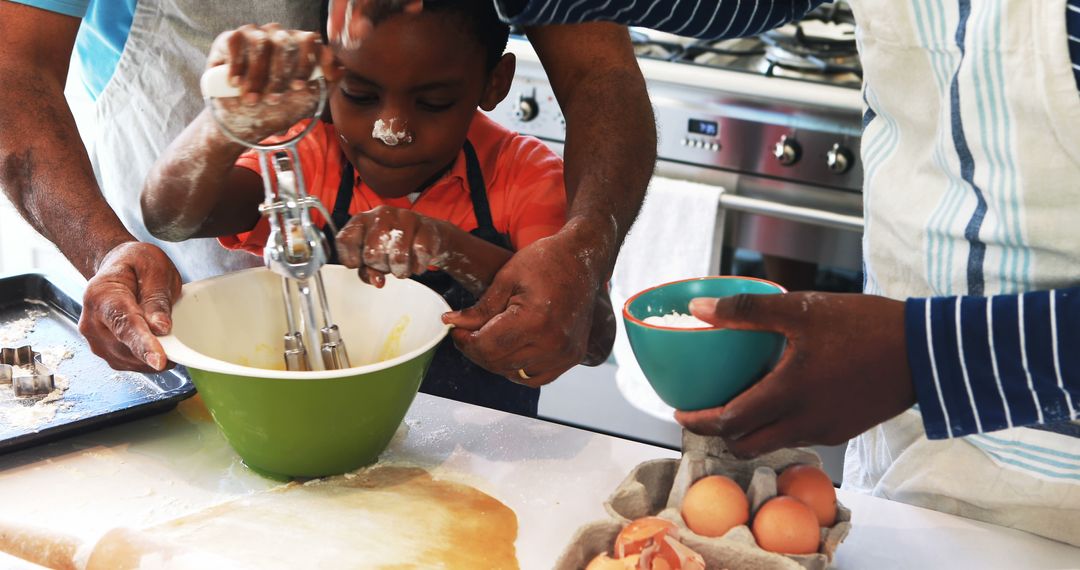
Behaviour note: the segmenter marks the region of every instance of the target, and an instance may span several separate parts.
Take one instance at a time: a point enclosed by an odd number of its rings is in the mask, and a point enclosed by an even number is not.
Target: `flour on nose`
[[[373,126],[372,137],[379,140],[388,146],[394,146],[411,143],[413,139],[412,133],[408,131],[406,122],[397,118],[392,118],[387,121],[380,119],[376,120]]]

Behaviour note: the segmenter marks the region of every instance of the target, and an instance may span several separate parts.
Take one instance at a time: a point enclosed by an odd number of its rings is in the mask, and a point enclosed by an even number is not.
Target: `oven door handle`
[[[720,197],[720,207],[733,211],[767,216],[861,233],[864,227],[864,219],[860,216],[844,215],[817,209],[788,205],[772,201],[724,193]]]

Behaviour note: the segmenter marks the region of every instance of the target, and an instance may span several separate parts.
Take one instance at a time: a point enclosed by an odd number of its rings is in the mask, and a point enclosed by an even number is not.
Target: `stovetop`
[[[717,41],[701,41],[644,29],[631,29],[637,59],[648,88],[657,127],[659,160],[672,171],[686,167],[694,171],[673,173],[677,177],[740,176],[739,180],[718,180],[714,182],[742,191],[750,183],[792,185],[858,193],[862,186],[862,168],[858,154],[862,127],[861,68],[856,47],[854,18],[846,2],[833,2],[816,9],[801,20],[752,37]],[[518,66],[511,95],[492,113],[495,118],[516,131],[559,144],[566,139],[565,119],[535,51],[525,38],[516,38],[508,48],[517,56]]]
[[[631,38],[639,58],[660,60],[768,76],[779,77],[858,89],[861,84],[861,69],[855,43],[855,24],[850,7],[841,1],[816,8],[800,21],[751,37],[712,41],[696,40],[638,28],[631,29]]]

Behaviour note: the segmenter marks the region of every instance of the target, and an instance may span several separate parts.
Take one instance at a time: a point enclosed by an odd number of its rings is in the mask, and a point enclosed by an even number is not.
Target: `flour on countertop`
[[[698,328],[713,328],[713,325],[700,320],[691,315],[673,311],[672,313],[661,316],[651,316],[644,319],[645,323],[650,325],[675,328],[685,328],[689,329]]]

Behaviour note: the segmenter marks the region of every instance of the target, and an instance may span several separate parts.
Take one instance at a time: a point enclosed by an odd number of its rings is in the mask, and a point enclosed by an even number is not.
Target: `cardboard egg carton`
[[[837,501],[837,522],[830,528],[823,528],[818,554],[791,555],[769,552],[758,547],[749,527],[744,524],[733,528],[721,537],[713,538],[700,536],[687,528],[680,513],[683,498],[692,483],[707,475],[724,475],[734,480],[746,491],[750,502],[751,520],[763,503],[777,495],[777,474],[790,465],[807,464],[822,468],[821,458],[809,448],[785,449],[750,460],[741,460],[734,457],[719,438],[698,436],[684,430],[682,458],[647,461],[637,466],[616,489],[604,504],[611,518],[587,524],[580,528],[555,565],[556,570],[581,570],[601,552],[612,553],[616,536],[630,521],[647,516],[659,516],[675,523],[679,528],[679,540],[703,556],[707,569],[770,570],[823,570],[828,567],[839,545],[850,531],[851,512]]]

